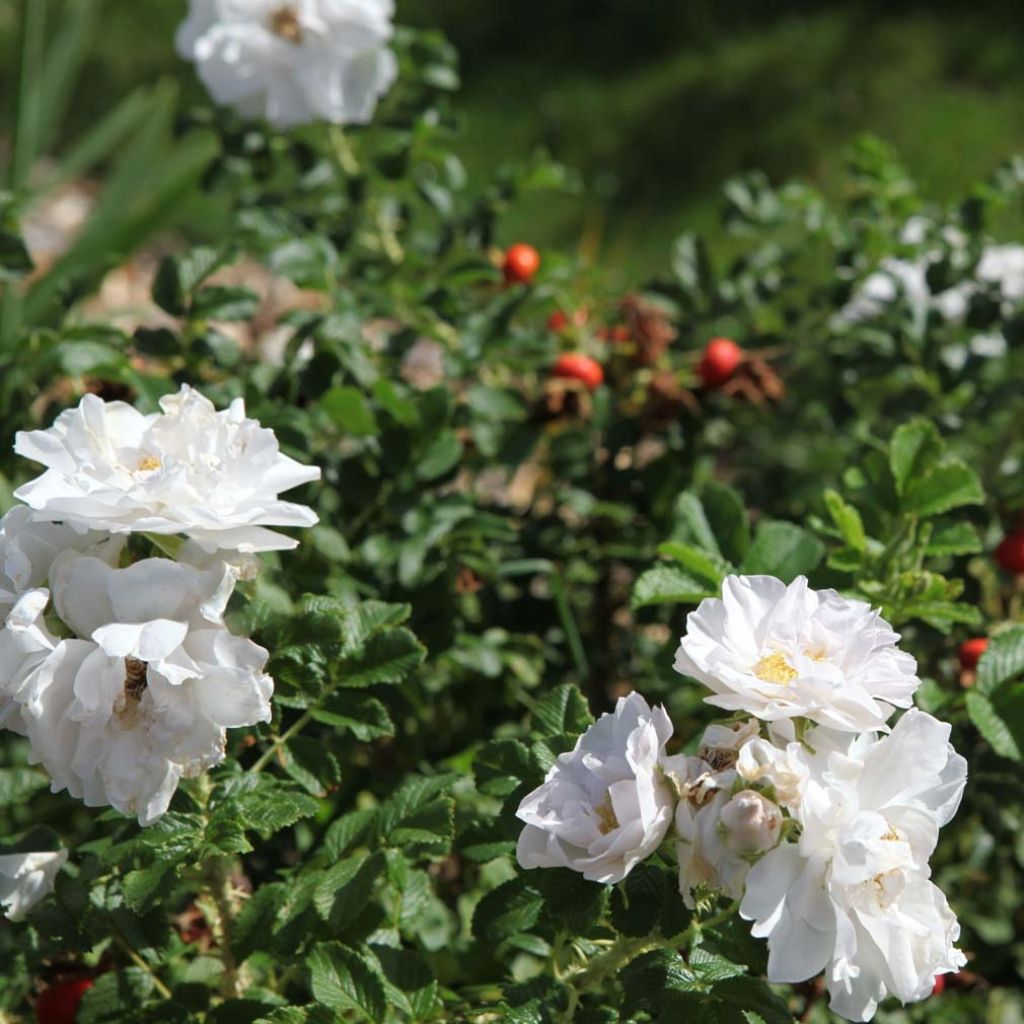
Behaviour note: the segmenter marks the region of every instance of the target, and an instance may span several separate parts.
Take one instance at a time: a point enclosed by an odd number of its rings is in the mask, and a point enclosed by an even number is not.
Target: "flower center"
[[[894,903],[903,892],[905,885],[903,873],[900,869],[893,869],[876,875],[869,883],[873,889],[875,898],[878,904],[882,909],[886,909]]]
[[[141,472],[147,472],[160,469],[162,465],[160,459],[152,455],[148,455],[139,460],[137,469]]]
[[[271,13],[269,21],[270,31],[289,42],[296,44],[301,43],[303,36],[302,26],[295,6],[285,4]]]
[[[781,653],[776,652],[762,658],[753,668],[753,674],[760,679],[767,682],[784,685],[789,683],[797,677],[798,673],[787,661]]]
[[[137,723],[137,714],[142,697],[147,688],[148,663],[128,656],[125,660],[125,675],[123,695],[117,700],[114,706],[114,712],[115,718],[122,728],[130,729]]]
[[[604,799],[595,809],[597,815],[599,819],[598,829],[604,835],[606,835],[620,826],[611,803],[610,795],[606,795]]]
[[[148,668],[147,663],[129,656],[125,661],[125,667],[126,671],[124,689],[125,698],[130,703],[138,703],[147,687],[147,674]]]
[[[893,826],[890,825],[886,833],[881,836],[882,841],[902,841],[904,837],[900,831]]]

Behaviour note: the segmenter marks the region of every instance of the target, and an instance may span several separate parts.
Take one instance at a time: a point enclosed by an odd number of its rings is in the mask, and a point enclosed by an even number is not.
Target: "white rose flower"
[[[393,0],[191,0],[189,16],[178,30],[176,42],[179,55],[196,64],[199,76],[217,104],[232,106],[246,117],[265,117],[273,126],[285,128],[320,120],[336,124],[365,124],[371,120],[377,103],[397,78],[397,60],[387,44],[392,35]]]
[[[746,712],[771,723],[800,716],[841,731],[857,732],[881,729],[896,707],[908,707],[919,683],[914,659],[896,648],[899,637],[869,604],[844,598],[832,590],[814,591],[801,576],[788,586],[769,576],[729,576],[724,580],[722,599],[706,599],[687,619],[687,629],[674,660],[676,670],[709,686],[714,692],[706,702],[728,710]]]
[[[824,969],[833,1011],[852,1020],[870,1020],[881,1000],[892,994],[906,1004],[930,995],[936,975],[958,970],[966,960],[954,946],[960,928],[942,893],[931,883],[928,860],[937,842],[938,831],[956,812],[966,779],[966,763],[948,744],[950,727],[915,709],[904,714],[889,736],[829,737],[814,729],[807,739],[816,752],[808,756],[809,777],[796,815],[802,827],[799,842],[779,845],[750,869],[740,915],[754,922],[753,935],[769,939],[768,979],[773,982],[802,982]]]
[[[244,553],[294,548],[297,541],[265,528],[269,526],[307,527],[318,521],[310,508],[277,499],[278,493],[320,478],[319,468],[303,465],[281,453],[274,432],[245,417],[244,402],[239,398],[221,413],[200,393],[185,385],[178,394],[161,398],[161,414],[144,415],[123,402],[107,402],[87,394],[77,408],[62,412],[50,429],[17,434],[15,451],[48,467],[46,472],[17,491],[15,496],[37,511],[39,518],[112,533],[186,534],[207,550],[234,549]]]
[[[43,621],[48,592],[30,590],[17,604],[0,639],[0,670],[11,672],[7,698],[20,708],[20,728],[29,738],[33,758],[49,772],[54,792],[65,789],[91,807],[108,804],[148,825],[165,812],[181,778],[195,776],[225,758],[226,729],[269,720],[273,681],[263,672],[268,652],[245,638],[233,636],[220,619],[235,579],[229,567],[204,572],[166,559],[149,559],[119,570],[94,557],[65,551],[51,569],[54,607],[76,636],[65,640],[51,635]]]
[[[56,876],[68,857],[67,850],[49,852],[35,852],[6,854],[0,855],[0,905],[3,909],[6,917],[15,922],[23,920],[30,910],[53,890]]]
[[[6,616],[20,595],[30,589],[46,585],[50,568],[55,558],[64,550],[71,549],[82,551],[103,543],[107,539],[104,533],[88,530],[84,532],[63,524],[42,520],[28,507],[19,505],[12,508],[0,519],[0,614]],[[106,544],[104,557],[115,561],[124,542],[116,540]]]
[[[651,709],[638,693],[619,699],[614,712],[604,715],[580,737],[573,752],[560,755],[542,785],[523,799],[516,815],[526,823],[518,843],[517,856],[522,868],[565,867],[580,872],[589,880],[610,884],[621,881],[636,864],[657,850],[670,825],[675,797],[659,766],[667,743],[673,727],[663,707]]]

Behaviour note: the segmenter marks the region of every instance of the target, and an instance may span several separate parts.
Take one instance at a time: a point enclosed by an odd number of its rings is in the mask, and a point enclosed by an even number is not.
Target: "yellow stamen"
[[[881,837],[883,841],[900,841],[904,838],[902,835],[894,826],[890,825],[887,832]]]
[[[600,832],[605,835],[620,827],[620,826],[611,803],[610,795],[606,795],[605,799],[595,809],[600,822],[598,826]]]
[[[140,460],[138,464],[139,471],[153,471],[161,468],[161,463],[160,459],[152,455],[147,455]]]
[[[767,682],[786,685],[798,677],[798,673],[786,660],[782,654],[776,652],[761,659],[753,668],[753,673],[760,679]]]
[[[270,16],[269,27],[272,32],[291,43],[297,44],[302,41],[302,26],[295,8],[290,5],[284,5],[273,12]]]

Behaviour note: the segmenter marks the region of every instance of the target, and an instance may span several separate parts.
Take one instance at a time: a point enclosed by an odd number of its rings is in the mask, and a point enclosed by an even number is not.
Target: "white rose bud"
[[[764,852],[774,847],[779,840],[782,823],[782,812],[776,804],[753,790],[743,790],[732,797],[722,809],[720,819],[725,835],[725,843],[731,851],[743,857]]]

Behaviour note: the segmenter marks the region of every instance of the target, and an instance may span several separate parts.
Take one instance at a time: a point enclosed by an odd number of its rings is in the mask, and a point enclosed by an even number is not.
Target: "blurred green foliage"
[[[474,180],[486,180],[497,165],[540,146],[586,175],[587,196],[525,203],[506,220],[502,231],[546,245],[578,243],[583,252],[632,271],[650,272],[661,263],[673,236],[683,229],[707,231],[715,226],[717,184],[725,177],[760,167],[775,181],[799,175],[833,195],[841,184],[840,148],[867,129],[895,144],[926,196],[942,201],[954,197],[1017,149],[1024,134],[1024,71],[1018,56],[1024,13],[1018,4],[990,0],[978,4],[857,2],[669,3],[664,0],[528,0],[510,5],[464,0],[398,0],[399,22],[444,30],[460,51],[466,83],[461,108],[467,128],[459,150]],[[68,125],[69,140],[136,85],[172,74],[196,100],[202,96],[191,70],[173,54],[173,31],[184,14],[184,0],[100,0],[85,74]],[[0,2],[0,48],[11,54],[14,0]],[[12,96],[13,58],[0,66],[0,97]],[[89,1],[63,0],[66,9]]]

